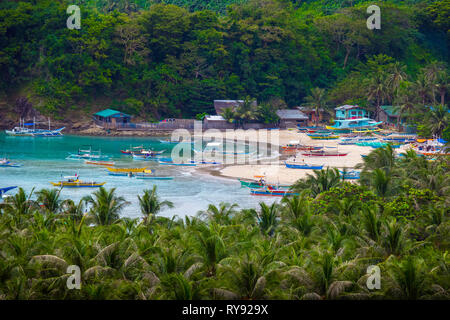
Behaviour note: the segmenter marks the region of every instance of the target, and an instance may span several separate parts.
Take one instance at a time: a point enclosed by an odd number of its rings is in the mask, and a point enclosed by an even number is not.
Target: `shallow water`
[[[180,217],[195,215],[199,210],[205,210],[209,204],[218,204],[222,202],[237,203],[242,208],[256,208],[260,201],[271,202],[278,200],[270,197],[259,197],[251,196],[248,189],[241,188],[238,181],[213,176],[199,170],[195,167],[185,167],[161,166],[152,161],[137,161],[128,156],[120,154],[120,150],[133,146],[142,145],[158,150],[166,150],[162,156],[169,157],[174,144],[164,144],[159,141],[160,138],[122,137],[87,137],[68,135],[50,138],[16,137],[7,136],[0,133],[0,158],[7,156],[13,162],[24,164],[19,168],[6,168],[0,167],[0,187],[14,186],[23,187],[28,193],[33,189],[52,188],[50,181],[58,181],[65,176],[71,176],[77,173],[81,180],[88,181],[106,182],[105,188],[116,188],[117,193],[131,203],[122,212],[123,216],[135,218],[140,216],[139,207],[137,197],[145,189],[150,189],[156,184],[161,199],[173,201],[175,208],[162,210],[161,215],[169,217],[176,215]],[[162,181],[137,179],[133,178],[108,176],[106,168],[93,165],[86,165],[83,161],[65,160],[69,153],[76,153],[78,149],[87,145],[92,146],[92,150],[101,150],[102,154],[108,155],[120,167],[140,167],[147,166],[155,171],[156,175],[173,176],[174,180]],[[60,194],[63,199],[70,198],[76,201],[96,190],[95,188],[64,188]],[[7,195],[13,195],[17,190],[9,191]]]

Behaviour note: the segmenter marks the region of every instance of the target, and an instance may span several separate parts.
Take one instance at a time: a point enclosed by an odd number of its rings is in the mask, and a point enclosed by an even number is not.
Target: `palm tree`
[[[449,114],[448,109],[446,106],[440,105],[431,110],[430,112],[429,121],[431,128],[431,130],[432,134],[438,137],[441,137],[442,133],[447,127],[449,124]]]
[[[119,197],[115,195],[115,188],[110,189],[109,191],[102,187],[100,187],[98,191],[94,192],[93,195],[87,196],[82,199],[86,202],[91,205],[90,211],[90,215],[94,220],[96,224],[101,225],[108,225],[116,222],[120,217],[120,213],[123,208],[128,204],[123,197]]]
[[[435,85],[440,96],[440,103],[441,105],[445,105],[445,96],[449,89],[449,77],[446,71],[444,70],[440,70],[442,71],[439,71],[436,78]]]
[[[416,300],[425,294],[426,285],[427,281],[423,264],[423,260],[417,258],[409,255],[406,259],[394,264],[390,275],[392,280],[392,286],[391,291],[393,291],[393,296],[397,298],[401,298],[413,300]]]
[[[305,98],[306,103],[314,108],[315,110],[315,125],[317,126],[319,115],[319,113],[321,109],[325,109],[327,102],[326,91],[325,89],[316,87],[311,90],[310,95]]]
[[[370,184],[373,188],[378,196],[384,198],[389,195],[390,191],[392,178],[391,177],[390,173],[387,172],[381,169],[377,168],[372,172],[371,177]]]
[[[140,206],[141,212],[144,216],[144,224],[150,222],[155,216],[155,215],[159,213],[161,209],[167,206],[169,208],[173,208],[173,203],[169,201],[165,200],[166,201],[160,201],[157,194],[157,187],[158,186],[154,185],[151,191],[146,188],[142,197],[138,195],[139,204]]]
[[[218,224],[225,225],[230,224],[233,217],[236,213],[237,204],[232,204],[221,202],[218,207],[212,204],[208,205],[208,209],[205,211],[201,211],[197,214],[201,217],[207,217],[209,222],[214,222]]]
[[[342,182],[340,176],[339,170],[336,168],[329,169],[328,166],[326,170],[314,170],[314,175],[307,174],[306,179],[301,179],[291,186],[291,189],[297,191],[302,191],[306,189],[310,189],[312,197],[315,197],[321,193],[330,190],[331,188],[339,186]]]
[[[376,109],[375,108],[375,113],[377,121],[379,121],[379,117],[381,110],[381,106],[385,99],[389,98],[389,87],[387,83],[387,78],[388,76],[386,72],[380,71],[371,76],[371,77],[365,80],[365,87],[367,88],[368,96],[368,101],[374,101]]]
[[[224,119],[229,123],[233,123],[235,121],[236,115],[236,114],[231,107],[228,107],[223,109],[221,114]]]
[[[62,201],[59,199],[60,193],[62,189],[41,189],[40,191],[36,192],[36,193],[38,197],[37,201],[41,203],[42,203],[43,208],[49,212],[57,213],[59,211],[61,204]]]
[[[430,83],[426,76],[424,74],[420,74],[417,79],[414,83],[414,91],[421,99],[422,106],[425,106],[427,98],[429,97],[429,93]]]
[[[18,193],[13,196],[7,198],[3,206],[5,212],[14,216],[19,216],[29,214],[33,212],[38,206],[34,200],[30,200],[33,193],[33,189],[28,196],[23,188],[19,188]]]
[[[240,124],[242,125],[246,122],[257,119],[257,114],[255,108],[253,104],[254,99],[249,96],[247,96],[242,103],[240,103],[237,107],[235,111],[236,117],[239,121]]]
[[[205,227],[195,233],[195,247],[200,255],[201,259],[201,266],[205,268],[207,277],[211,277],[216,275],[216,269],[217,265],[222,259],[226,257],[226,249],[225,244],[222,238],[216,233],[210,229]]]
[[[258,223],[262,232],[270,236],[273,235],[275,229],[278,224],[278,204],[274,203],[269,206],[263,202],[259,202],[260,210],[257,214]]]
[[[389,221],[385,221],[385,230],[383,236],[383,245],[388,256],[392,254],[393,255],[400,256],[403,252],[405,248],[406,244],[406,240],[405,231],[402,225],[394,218]]]
[[[389,98],[394,97],[395,97],[399,88],[401,83],[404,82],[407,76],[405,72],[405,66],[400,63],[400,62],[397,61],[393,63],[389,69],[387,79],[387,84],[389,88],[390,91]]]

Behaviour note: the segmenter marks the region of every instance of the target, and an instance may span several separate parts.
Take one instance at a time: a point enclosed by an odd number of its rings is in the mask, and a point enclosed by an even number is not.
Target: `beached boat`
[[[413,145],[413,149],[417,154],[425,156],[449,156],[450,154],[450,149],[445,147],[444,143],[439,141],[436,139],[428,139],[422,143],[417,143]]]
[[[369,128],[361,129],[352,130],[352,133],[369,133],[378,132],[382,130],[383,129],[381,129],[377,127],[373,128]],[[380,124],[383,122],[378,123]]]
[[[339,171],[343,178],[345,180],[360,179],[360,172],[355,170],[347,171],[345,172],[341,170],[339,170]]]
[[[116,164],[112,161],[105,161],[89,160],[85,160],[84,163],[87,164],[97,165],[104,166],[113,166]]]
[[[354,137],[342,138],[341,142],[338,143],[341,145],[350,145],[362,142],[373,141],[377,140],[377,138],[375,137],[363,137],[358,136]]]
[[[296,193],[292,191],[286,190],[275,189],[270,187],[265,187],[267,188],[251,189],[250,188],[251,195],[270,196],[277,196],[282,197],[286,196],[299,195],[299,193]]]
[[[254,188],[260,188],[268,186],[282,188],[287,188],[291,187],[287,185],[280,185],[276,186],[272,184],[267,184],[263,179],[256,181],[258,180],[247,181],[239,179],[237,180],[241,183],[241,187]]]
[[[317,170],[321,170],[323,167],[323,165],[311,165],[304,162],[287,162],[286,160],[285,164],[286,168],[297,169],[304,169]]]
[[[107,170],[109,170],[111,172],[116,172],[129,173],[146,172],[147,168],[148,167],[138,168],[109,168],[108,166]]]
[[[331,151],[319,150],[317,151],[311,151],[307,153],[300,153],[304,156],[315,157],[321,157],[342,156],[347,156],[348,153],[344,153],[336,151]]]
[[[337,139],[340,137],[336,135],[332,135],[330,131],[329,133],[315,133],[307,134],[311,139],[316,140],[332,140]]]
[[[67,179],[66,181],[52,182],[49,183],[53,185],[53,186],[58,187],[65,187],[76,188],[89,187],[87,188],[99,187],[103,186],[106,182],[99,182],[91,181],[89,182],[85,181],[81,181],[77,175],[74,176],[70,176],[66,177],[63,178]]]

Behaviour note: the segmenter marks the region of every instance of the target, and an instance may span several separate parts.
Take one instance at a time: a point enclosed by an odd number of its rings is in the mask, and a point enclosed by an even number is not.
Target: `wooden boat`
[[[302,155],[307,156],[314,157],[318,157],[339,156],[347,156],[348,153],[343,153],[339,152],[319,150],[320,151],[311,151],[308,153],[302,153]]]
[[[375,127],[373,128],[362,129],[356,130],[352,130],[353,133],[364,133],[377,132],[383,130],[377,127]]]
[[[84,163],[87,164],[97,165],[104,166],[114,166],[115,163],[112,161],[103,161],[89,160],[85,160]]]
[[[341,174],[344,180],[360,179],[360,172],[358,171],[353,170],[345,172],[341,170],[340,169],[340,174]]]
[[[122,150],[119,151],[123,154],[131,155],[134,152],[142,150],[145,147],[141,146],[133,147],[130,146],[130,149]]]
[[[300,163],[290,162],[285,162],[285,164],[286,168],[297,169],[304,169],[321,170],[323,167],[323,165],[310,165],[303,162],[304,163],[298,162]]]
[[[183,166],[195,166],[198,164],[192,163],[179,163],[169,162],[159,161],[158,163],[161,165],[166,165]]]
[[[339,136],[329,135],[331,136],[321,136],[311,137],[311,139],[316,140],[332,140],[339,139]]]
[[[68,180],[64,181],[54,182],[50,182],[53,186],[58,187],[69,187],[73,188],[90,187],[99,187],[103,186],[106,182],[95,182],[93,181],[89,182],[81,181],[78,176],[71,176],[69,177],[64,177]]]
[[[122,172],[129,173],[129,172],[133,173],[140,172],[144,172],[147,168],[148,167],[145,167],[141,168],[107,168],[109,171],[114,172]]]
[[[252,189],[259,188],[260,188],[268,186],[282,188],[290,188],[290,186],[286,185],[282,185],[276,186],[269,184],[265,183],[265,181],[247,181],[239,179],[237,180],[241,183],[241,187],[254,188]]]
[[[0,160],[0,167],[21,167],[22,165],[23,164],[15,163],[11,162],[9,159],[5,158],[1,159]]]
[[[299,193],[297,193],[287,190],[283,190],[275,189],[268,187],[264,188],[256,189],[251,189],[251,195],[270,196],[277,196],[282,197],[286,196],[299,195]]]

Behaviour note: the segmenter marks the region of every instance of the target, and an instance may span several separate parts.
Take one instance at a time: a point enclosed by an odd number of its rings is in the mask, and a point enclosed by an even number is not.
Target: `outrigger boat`
[[[336,135],[331,135],[331,133],[322,133],[320,134],[307,134],[311,139],[316,140],[332,140],[337,139],[340,137]]]
[[[49,137],[62,136],[62,131],[66,127],[62,127],[58,129],[51,130],[50,125],[50,118],[48,124],[50,129],[36,129],[36,123],[35,119],[32,123],[25,123],[24,120],[20,120],[18,127],[15,127],[11,130],[5,130],[5,134],[12,136],[20,136],[43,137]],[[33,128],[29,127],[33,126]]]
[[[116,164],[112,161],[103,161],[89,160],[85,160],[84,163],[87,164],[97,165],[104,166],[113,166]]]
[[[96,161],[104,160],[108,160],[109,158],[108,156],[102,155],[100,150],[96,151],[93,151],[90,145],[88,149],[82,149],[80,148],[76,154],[73,153],[69,153],[69,156],[65,158],[68,160],[98,160]]]
[[[198,165],[196,163],[192,161],[179,163],[176,163],[172,161],[164,161],[158,160],[158,163],[161,165],[166,165],[183,166],[194,166]]]
[[[99,187],[103,186],[106,182],[93,182],[95,181],[87,182],[79,180],[78,174],[74,176],[71,176],[63,177],[68,180],[64,181],[54,182],[50,182],[53,186],[58,187],[68,187],[72,188],[91,187]]]
[[[287,185],[280,185],[274,186],[276,185],[266,183],[265,179],[264,181],[264,176],[255,176],[255,178],[260,178],[259,180],[255,180],[247,181],[239,179],[238,178],[239,183],[240,181],[241,187],[254,188],[259,188],[271,186],[272,187],[283,188],[283,189],[291,187]]]
[[[286,196],[299,195],[299,193],[297,193],[287,190],[282,190],[276,189],[270,186],[269,186],[265,188],[254,189],[250,189],[251,195],[270,196],[277,196],[282,197]]]
[[[23,164],[15,163],[12,162],[6,158],[2,158],[4,159],[0,159],[0,167],[21,167],[22,165]]]
[[[144,149],[144,147],[143,146],[131,147],[130,145],[130,149],[122,150],[119,151],[123,154],[131,155],[134,152],[139,151]]]
[[[345,172],[341,170],[339,170],[339,171],[343,178],[345,180],[360,179],[360,172],[355,170],[353,170]]]
[[[323,165],[311,165],[304,162],[297,162],[299,163],[293,162],[287,162],[286,160],[285,164],[286,168],[297,169],[306,169],[317,170],[321,170],[323,167]]]
[[[10,187],[0,188],[0,198],[3,198],[8,196],[4,196],[5,193],[18,187],[16,186],[12,186]]]
[[[300,153],[304,156],[314,157],[318,157],[339,156],[347,156],[348,153],[344,153],[331,151],[320,150],[318,151],[311,151],[308,153]]]
[[[108,168],[110,167],[106,168],[111,172],[113,172],[130,173],[145,172],[147,169],[147,167],[139,168]]]

